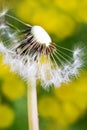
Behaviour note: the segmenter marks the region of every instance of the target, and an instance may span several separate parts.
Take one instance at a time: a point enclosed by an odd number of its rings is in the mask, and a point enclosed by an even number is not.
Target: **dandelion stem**
[[[28,91],[27,95],[28,101],[27,99],[28,103],[28,116],[29,130],[39,130],[38,116],[37,107],[37,99],[36,86],[36,80],[32,79],[33,80],[29,80],[28,84],[28,88],[27,93]]]

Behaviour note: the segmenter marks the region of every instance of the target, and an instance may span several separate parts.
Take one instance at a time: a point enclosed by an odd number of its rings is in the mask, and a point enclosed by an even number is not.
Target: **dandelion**
[[[11,67],[11,71],[17,72],[23,79],[27,81],[28,87],[28,100],[29,120],[29,124],[30,130],[37,130],[39,129],[38,124],[37,102],[36,93],[36,81],[39,79],[41,81],[41,85],[45,88],[49,87],[50,85],[54,85],[55,87],[59,87],[62,83],[66,83],[71,81],[71,79],[79,74],[79,70],[81,69],[83,64],[82,59],[82,49],[78,48],[71,50],[68,49],[55,44],[52,40],[48,34],[42,27],[37,25],[33,26],[29,25],[10,15],[6,12],[0,14],[0,35],[1,39],[0,44],[0,52],[3,54],[4,58],[4,63],[8,63]],[[28,29],[22,30],[21,30],[16,27],[7,20],[6,21],[5,17],[11,18],[12,19],[17,22],[18,22],[26,27]],[[64,53],[64,51],[69,52],[71,56],[70,56],[66,53]]]

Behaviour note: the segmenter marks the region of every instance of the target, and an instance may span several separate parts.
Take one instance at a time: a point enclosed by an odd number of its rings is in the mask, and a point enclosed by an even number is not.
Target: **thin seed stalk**
[[[30,79],[32,80],[29,80],[28,84],[27,97],[28,112],[28,120],[29,130],[39,130],[38,114],[37,105],[37,98],[36,85],[36,80],[34,79]]]

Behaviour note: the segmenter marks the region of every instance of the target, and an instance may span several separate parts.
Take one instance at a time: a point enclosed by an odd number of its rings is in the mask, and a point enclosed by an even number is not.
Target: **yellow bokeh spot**
[[[0,104],[0,128],[5,128],[10,126],[11,125],[12,125],[14,118],[14,111],[8,106],[4,104]]]
[[[62,107],[64,114],[65,118],[66,116],[67,123],[72,123],[76,121],[79,117],[81,113],[81,112],[76,105],[71,102],[63,102]]]
[[[84,22],[82,23],[87,22],[87,0],[55,0],[55,5],[64,11],[68,13],[66,14],[69,14],[75,18],[78,22]]]
[[[76,20],[80,22],[87,23],[87,6],[85,9],[84,6],[81,10],[81,8],[77,10],[77,12],[75,16],[76,16]]]
[[[1,56],[0,59],[0,77],[3,81],[2,88],[2,92],[7,98],[11,100],[15,100],[21,97],[25,94],[26,88],[25,87],[25,83],[19,78],[17,74],[15,74],[10,71],[10,67],[8,65],[4,64],[3,65],[3,60]]]
[[[29,23],[31,23],[32,22],[32,18],[33,16],[36,12],[39,7],[39,6],[38,2],[37,2],[33,0],[28,1],[30,0],[24,0],[20,2],[20,5],[19,3],[16,11],[19,17],[25,21]]]
[[[78,22],[87,23],[87,0],[78,0],[78,4],[76,9],[75,10],[73,14],[73,16]]]
[[[32,19],[32,21],[35,25],[36,24],[43,26],[48,32],[53,32],[55,28],[55,25],[57,28],[56,24],[57,26],[57,15],[56,11],[51,9],[50,7],[48,11],[48,9],[40,8],[38,10],[37,8],[37,13],[35,13]]]
[[[65,11],[72,11],[76,9],[77,5],[78,5],[77,0],[55,0],[55,3],[57,6]]]
[[[24,82],[23,82],[15,76],[10,75],[10,78],[6,79],[3,84],[2,89],[3,94],[9,99],[11,100],[15,100],[23,96],[24,96],[25,92],[26,88],[25,90],[25,86]]]
[[[55,121],[54,123],[53,120],[51,122],[47,122],[45,129],[46,130],[67,130],[69,129],[65,127],[60,124],[57,124],[59,123]]]
[[[58,17],[57,24],[57,26],[55,28],[55,32],[60,39],[62,39],[72,35],[74,33],[76,25],[74,20],[68,16],[63,14],[60,14],[56,17]]]
[[[58,116],[58,111],[61,111],[59,110],[60,108],[55,100],[56,99],[54,99],[51,97],[44,97],[42,98],[41,98],[39,102],[39,107],[38,105],[39,109],[39,114],[44,117],[47,118],[47,117],[50,118],[56,119]]]
[[[74,84],[73,82],[71,86],[71,84],[64,85],[59,88],[54,90],[55,96],[62,101],[67,101],[65,100],[72,102],[75,97],[75,92],[73,95],[73,93],[75,89]],[[72,88],[72,86],[73,86],[73,87]]]
[[[73,82],[69,84],[61,86],[60,88],[54,90],[54,93],[58,100],[60,100],[62,103],[62,108],[65,118],[66,116],[67,123],[72,123],[76,121],[85,111],[87,107],[87,72],[82,72],[81,77]]]
[[[50,97],[44,97],[40,99],[39,104],[39,113],[42,117],[46,118],[50,118],[57,122],[58,122],[58,124],[65,126],[68,124],[68,120],[67,122],[65,115],[64,117],[64,111],[63,111],[61,103],[58,101],[54,99],[56,98]]]
[[[60,100],[65,102],[66,101],[67,101],[71,102],[75,104],[79,107],[80,110],[82,110],[86,109],[87,105],[87,84],[86,86],[87,82],[87,72],[83,72],[81,75],[81,77],[77,80],[67,85],[64,85],[58,89],[55,89],[54,91],[55,95],[58,99],[62,99]]]

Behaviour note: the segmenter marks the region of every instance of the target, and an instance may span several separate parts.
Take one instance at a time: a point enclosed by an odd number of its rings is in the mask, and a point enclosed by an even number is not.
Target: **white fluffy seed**
[[[34,37],[37,41],[38,42],[41,44],[46,44],[46,46],[49,46],[51,42],[52,42],[50,37],[46,31],[40,26],[33,26],[31,30],[31,34],[32,33]]]

